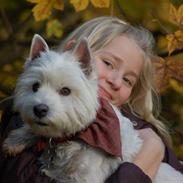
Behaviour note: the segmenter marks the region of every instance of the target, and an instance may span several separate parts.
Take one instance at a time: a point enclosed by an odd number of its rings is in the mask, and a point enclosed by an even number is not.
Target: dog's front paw
[[[7,143],[4,143],[3,146],[3,150],[5,153],[6,154],[10,156],[15,156],[20,153],[25,149],[25,145],[21,144],[17,144],[13,145],[11,143],[11,145]]]
[[[30,132],[30,128],[27,126],[23,126],[23,127],[13,130],[9,133],[8,137],[4,140],[3,145],[3,150],[5,153],[6,154],[11,156],[15,156],[23,151],[23,150],[31,145],[33,141],[32,139],[34,139],[34,135]]]

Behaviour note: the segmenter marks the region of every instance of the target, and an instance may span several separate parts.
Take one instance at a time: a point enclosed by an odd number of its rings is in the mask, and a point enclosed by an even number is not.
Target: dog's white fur
[[[15,93],[14,109],[20,112],[22,118],[26,123],[23,127],[12,131],[5,141],[3,145],[4,150],[10,154],[16,154],[20,152],[25,148],[34,144],[40,135],[48,138],[69,136],[74,134],[87,127],[95,118],[97,110],[99,106],[97,98],[97,74],[92,64],[86,39],[81,40],[76,47],[73,52],[67,51],[63,53],[58,53],[54,51],[50,51],[45,41],[39,35],[35,35],[33,39],[29,58],[25,65],[25,69],[17,83]],[[130,120],[123,116],[117,108],[111,105],[119,118],[122,143],[122,149],[123,161],[119,158],[110,156],[98,149],[91,147],[83,142],[78,140],[74,141],[69,141],[58,144],[52,148],[50,144],[39,159],[44,163],[45,167],[42,167],[42,171],[48,176],[59,181],[83,183],[103,183],[107,177],[115,171],[120,164],[126,161],[131,162],[140,149],[143,143],[139,136],[138,131],[134,130],[133,126]],[[183,183],[183,175],[165,163],[161,163],[155,181],[157,183]],[[37,117],[34,112],[34,107],[40,104],[48,105],[48,111],[44,117]],[[69,95],[63,95],[62,88],[69,88],[71,92]],[[33,92],[33,84],[39,83],[37,90]]]

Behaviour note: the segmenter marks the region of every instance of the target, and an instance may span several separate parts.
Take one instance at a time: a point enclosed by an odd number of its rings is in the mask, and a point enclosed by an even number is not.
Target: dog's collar
[[[71,137],[55,138],[47,138],[41,137],[41,139],[40,137],[36,143],[36,151],[39,152],[43,151],[46,147],[51,148],[49,149],[55,148],[56,145],[60,143],[63,143],[70,139]]]

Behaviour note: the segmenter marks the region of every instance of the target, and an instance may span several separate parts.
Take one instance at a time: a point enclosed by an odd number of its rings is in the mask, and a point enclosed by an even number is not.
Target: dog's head
[[[23,121],[29,124],[35,133],[46,136],[56,137],[60,137],[73,134],[79,131],[89,125],[95,117],[98,106],[97,93],[97,78],[93,64],[86,39],[82,39],[75,47],[73,51],[67,51],[60,53],[50,50],[43,38],[36,34],[33,38],[29,57],[25,65],[24,71],[18,80],[15,91],[14,109],[20,113]]]

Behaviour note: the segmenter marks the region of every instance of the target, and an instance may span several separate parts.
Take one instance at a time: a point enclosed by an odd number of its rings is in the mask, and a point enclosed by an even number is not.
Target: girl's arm
[[[105,183],[152,183],[151,179],[137,166],[133,163],[125,162],[126,163],[122,163],[118,169],[107,179]]]
[[[107,183],[121,183],[119,182],[128,183],[152,183],[153,180],[162,160],[163,160],[164,154],[164,145],[162,141],[158,135],[150,128],[147,128],[139,130],[140,136],[144,141],[143,145],[140,151],[137,155],[133,162],[133,163],[124,162],[118,169],[106,182]]]
[[[143,140],[144,142],[142,147],[140,151],[137,155],[133,162],[136,165],[147,175],[153,180],[160,165],[164,157],[165,149],[165,147],[161,139],[152,129],[148,128],[144,129],[139,130],[140,136]]]

